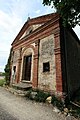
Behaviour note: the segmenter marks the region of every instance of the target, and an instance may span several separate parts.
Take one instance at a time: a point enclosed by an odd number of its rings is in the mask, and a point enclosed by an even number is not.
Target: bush
[[[49,93],[46,93],[40,90],[32,90],[32,89],[28,91],[26,95],[26,97],[27,97],[32,100],[34,100],[38,102],[45,102],[47,97],[51,96],[50,95]]]
[[[32,90],[32,89],[28,91],[26,97],[27,97],[32,100],[34,100],[38,102],[46,102],[47,97],[51,96],[50,95],[50,93],[47,93],[43,91],[39,90]],[[62,111],[64,109],[64,105],[62,101],[53,95],[52,98],[51,102],[53,105],[54,106],[55,106],[60,110]]]
[[[11,56],[12,48],[11,48],[9,57],[6,65],[5,66],[5,70],[4,68],[5,74],[6,85],[10,85],[10,81],[11,71],[11,66],[10,68],[11,62]]]
[[[48,96],[49,98],[50,94],[48,93],[46,93],[40,90],[38,90],[36,96],[35,95],[35,100],[39,102],[45,102]]]
[[[33,100],[32,94],[31,94],[33,90],[31,88],[27,93],[25,97],[30,98],[28,99]]]
[[[5,79],[0,79],[0,86],[2,86],[6,83]]]
[[[64,106],[63,102],[56,97],[54,96],[52,96],[52,101],[50,102],[60,110],[62,111],[64,107]]]

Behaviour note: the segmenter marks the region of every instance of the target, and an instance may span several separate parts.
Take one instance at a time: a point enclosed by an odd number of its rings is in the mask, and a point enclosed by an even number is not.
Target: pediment
[[[33,24],[33,25],[29,23],[27,23],[22,27],[21,31],[20,31],[15,39],[12,44],[13,44],[24,38],[26,36],[30,34],[35,30],[42,25],[44,24]]]
[[[19,39],[21,39],[25,37],[25,36],[29,34],[33,31],[33,27],[31,26],[28,27],[30,28],[27,28]]]
[[[40,27],[40,26],[44,24],[53,18],[56,14],[52,14],[54,13],[42,16],[35,18],[34,18],[27,20],[27,21],[23,26],[18,34],[12,43],[12,45],[17,43],[18,41],[22,39],[26,36],[30,34],[35,30]]]

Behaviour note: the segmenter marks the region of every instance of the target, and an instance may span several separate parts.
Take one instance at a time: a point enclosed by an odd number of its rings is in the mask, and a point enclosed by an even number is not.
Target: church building
[[[25,23],[16,37],[12,43],[11,63],[11,78],[10,83],[13,84],[23,83],[31,85],[33,89],[38,89],[50,92],[59,96],[63,96],[65,95],[71,98],[72,95],[79,89],[80,85],[80,43],[78,38],[74,31],[70,28],[67,28],[63,27],[60,17],[57,13],[51,13],[53,14],[49,14],[41,16],[34,18],[28,18],[27,22]]]

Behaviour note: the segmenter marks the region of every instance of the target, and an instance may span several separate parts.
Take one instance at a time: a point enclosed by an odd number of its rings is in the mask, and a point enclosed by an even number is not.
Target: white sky
[[[0,71],[4,71],[4,69],[5,65],[6,65],[10,50],[12,41],[13,41],[16,36],[25,22],[27,21],[28,16],[32,18],[32,17],[36,17],[42,15],[54,12],[55,10],[50,7],[46,6],[43,6],[42,1],[44,0],[0,0]],[[78,25],[75,30],[79,38],[80,38],[80,28]]]

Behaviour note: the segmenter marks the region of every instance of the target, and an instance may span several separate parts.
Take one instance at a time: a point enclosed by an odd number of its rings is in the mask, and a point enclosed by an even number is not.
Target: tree
[[[5,73],[5,77],[6,83],[8,86],[10,83],[10,79],[11,71],[10,67],[11,61],[11,54],[12,50],[11,48],[10,53],[6,66],[5,64],[5,70],[4,68]]]
[[[45,5],[49,5],[50,6],[51,5],[55,7],[57,12],[58,13],[59,13],[63,20],[63,25],[65,26],[70,25],[71,27],[75,27],[76,25],[80,25],[80,0],[43,0],[43,4]]]

